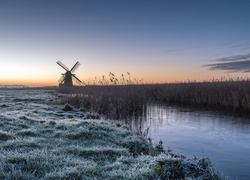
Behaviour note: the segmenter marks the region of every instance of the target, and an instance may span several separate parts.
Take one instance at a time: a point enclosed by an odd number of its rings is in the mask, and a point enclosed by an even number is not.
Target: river
[[[233,179],[242,180],[250,180],[250,118],[222,114],[217,112],[199,110],[169,106],[164,106],[154,105],[147,108],[146,119],[144,122],[144,129],[149,127],[149,136],[155,142],[163,141],[164,148],[168,149],[169,148],[175,152],[188,156],[205,157],[209,156],[216,168],[225,175]]]

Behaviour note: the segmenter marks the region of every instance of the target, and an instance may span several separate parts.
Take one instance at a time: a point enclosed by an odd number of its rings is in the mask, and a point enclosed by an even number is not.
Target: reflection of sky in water
[[[223,115],[216,113],[201,111],[194,111],[190,109],[183,109],[171,107],[163,107],[160,106],[156,107],[152,107],[148,109],[148,120],[145,124],[146,127],[151,126],[149,134],[156,144],[159,140],[163,140],[165,148],[170,148],[176,152],[190,156],[195,155],[199,157],[205,156],[209,156],[218,168],[226,175],[230,175],[234,179],[238,177],[238,179],[250,179],[250,173],[249,171],[250,167],[250,119],[245,119],[237,117]]]

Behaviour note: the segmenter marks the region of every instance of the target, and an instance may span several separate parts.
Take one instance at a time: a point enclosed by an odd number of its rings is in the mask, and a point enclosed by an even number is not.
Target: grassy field
[[[187,158],[162,149],[161,144],[154,146],[142,136],[137,136],[133,135],[126,125],[112,123],[98,119],[94,120],[79,120],[72,119],[69,121],[36,121],[24,118],[19,120],[1,119],[0,124],[0,179],[92,179],[182,179],[186,178],[195,179],[222,179],[214,169],[208,158]]]

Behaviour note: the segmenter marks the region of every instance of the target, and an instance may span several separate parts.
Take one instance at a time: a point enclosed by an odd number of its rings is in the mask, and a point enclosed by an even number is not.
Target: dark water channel
[[[176,152],[190,157],[194,155],[197,157],[205,157],[209,156],[216,167],[220,171],[226,176],[228,176],[232,179],[245,180],[250,179],[250,118],[219,114],[219,113],[183,108],[160,106],[154,105],[147,108],[146,122],[144,124],[144,129],[150,126],[149,135],[155,143],[162,139],[165,149],[169,148]]]

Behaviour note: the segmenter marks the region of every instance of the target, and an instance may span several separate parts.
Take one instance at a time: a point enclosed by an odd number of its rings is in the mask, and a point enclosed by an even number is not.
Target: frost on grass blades
[[[214,169],[209,159],[205,158],[200,159],[194,158],[187,158],[183,156],[177,155],[170,151],[164,151],[159,145],[155,147],[143,137],[133,135],[126,125],[120,125],[99,119],[96,115],[92,115],[84,110],[73,107],[67,111],[63,110],[63,106],[57,104],[55,91],[41,90],[28,90],[6,90],[0,91],[0,152],[0,179],[186,179],[222,179]]]

